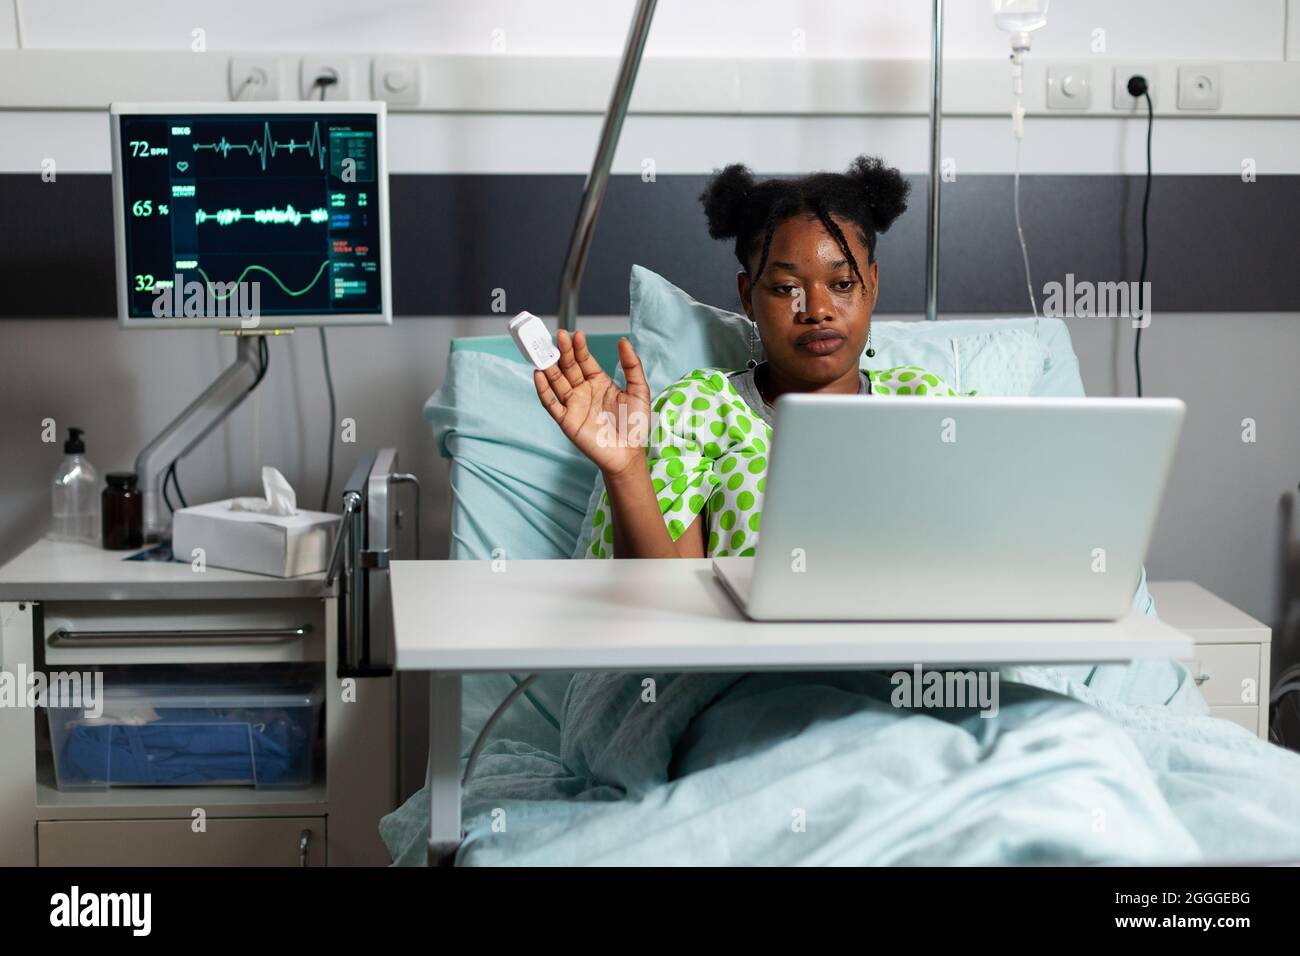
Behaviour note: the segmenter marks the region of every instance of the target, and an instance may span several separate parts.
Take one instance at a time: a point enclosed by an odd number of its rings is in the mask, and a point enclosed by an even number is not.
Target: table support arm
[[[430,674],[429,699],[429,757],[426,780],[429,798],[430,822],[428,845],[428,865],[433,866],[452,866],[462,840],[460,757],[462,676],[458,673],[434,672]]]

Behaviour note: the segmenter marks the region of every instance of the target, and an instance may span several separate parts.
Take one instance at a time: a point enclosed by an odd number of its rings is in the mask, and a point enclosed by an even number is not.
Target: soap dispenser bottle
[[[69,427],[69,439],[64,443],[65,458],[54,476],[52,490],[52,522],[51,537],[57,540],[99,544],[101,529],[99,476],[85,456],[85,446],[82,440],[83,429]]]

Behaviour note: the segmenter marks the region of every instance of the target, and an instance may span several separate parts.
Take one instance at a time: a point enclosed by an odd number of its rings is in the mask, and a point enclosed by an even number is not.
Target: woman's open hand
[[[619,389],[589,352],[584,333],[578,330],[572,337],[562,328],[556,335],[560,358],[557,364],[533,374],[539,399],[569,439],[607,476],[619,474],[629,467],[644,467],[644,447],[649,435],[650,415],[650,392],[640,361],[628,340],[622,337],[618,343],[619,358],[627,381],[627,389]]]

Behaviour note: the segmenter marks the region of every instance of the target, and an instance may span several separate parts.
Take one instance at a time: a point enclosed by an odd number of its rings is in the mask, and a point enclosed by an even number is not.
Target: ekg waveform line
[[[304,219],[316,224],[328,221],[330,214],[326,208],[318,208],[307,211],[299,211],[290,204],[283,209],[274,208],[259,209],[246,213],[238,208],[225,208],[212,212],[196,209],[195,216],[196,224],[213,221],[222,226],[232,225],[242,221],[251,220],[259,224],[288,224],[297,227]]]
[[[321,169],[325,169],[326,149],[322,141],[319,129],[319,123],[313,123],[312,135],[306,143],[299,143],[292,139],[285,143],[277,143],[270,132],[269,122],[265,122],[262,138],[246,144],[232,143],[224,136],[215,143],[194,143],[192,147],[195,152],[202,150],[211,150],[221,154],[223,158],[228,158],[230,150],[241,150],[251,157],[256,154],[260,160],[262,171],[266,171],[268,158],[273,158],[278,150],[286,150],[292,155],[296,150],[306,149],[309,156],[316,156]]]
[[[225,293],[211,293],[218,300],[227,298],[235,292],[238,285],[249,272],[256,270],[266,274],[288,295],[292,297],[298,297],[309,291],[320,278],[329,263],[328,259],[323,261],[311,281],[302,289],[295,291],[288,288],[274,272],[264,266],[253,264],[246,267],[234,281],[230,284],[231,288]],[[206,285],[210,286],[214,284],[212,280],[202,268],[198,267],[196,271],[203,276]]]

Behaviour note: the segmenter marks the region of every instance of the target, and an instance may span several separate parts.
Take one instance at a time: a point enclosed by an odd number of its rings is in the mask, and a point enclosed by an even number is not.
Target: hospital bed
[[[458,752],[430,752],[430,786],[384,820],[381,831],[398,863],[424,863],[431,823],[442,825],[433,858],[467,864],[902,862],[906,863],[1179,862],[1300,856],[1300,759],[1210,715],[1186,670],[1166,658],[1111,665],[1045,666],[1052,649],[1040,647],[1037,665],[1003,667],[1003,712],[990,720],[899,713],[873,703],[859,649],[812,663],[817,702],[790,672],[763,674],[764,649],[755,643],[742,683],[713,667],[687,674],[673,704],[631,719],[624,712],[644,680],[696,667],[667,658],[603,685],[573,674],[587,667],[616,668],[600,635],[530,682],[528,672],[547,664],[510,633],[482,580],[498,562],[512,595],[548,592],[540,579],[562,564],[576,574],[606,574],[622,562],[577,561],[586,511],[597,489],[595,468],[562,437],[536,399],[531,372],[505,337],[455,340],[446,380],[425,406],[438,451],[451,462],[451,562],[393,563],[398,668],[466,672],[434,679],[432,736],[454,724]],[[1064,322],[1025,318],[875,323],[879,361],[924,364],[979,395],[1081,395],[1078,367]],[[739,318],[696,302],[647,269],[633,271],[631,334],[655,390],[684,366],[733,365],[748,346]],[[785,802],[818,820],[818,840],[782,840],[751,822]],[[461,781],[477,734],[507,698],[463,791],[464,842],[459,844]],[[1135,612],[1155,613],[1143,577],[1134,596]],[[798,726],[763,725],[774,701]],[[609,366],[614,336],[593,336],[595,352]],[[516,609],[515,632],[530,628],[530,619]],[[499,653],[503,645],[521,669],[509,670]],[[1102,652],[1096,660],[1142,655]]]
[[[429,586],[472,580],[445,568],[435,575],[393,564],[397,668],[432,670],[427,787],[382,821],[381,831],[397,864],[586,863],[1163,863],[1300,858],[1300,759],[1209,713],[1186,670],[1169,659],[1187,647],[1156,619],[1143,570],[1129,618],[1149,621],[1151,642],[1115,640],[1093,659],[1132,663],[1065,666],[1047,650],[1038,658],[1055,666],[1000,666],[1006,683],[1000,715],[902,713],[883,698],[880,673],[848,669],[903,661],[847,653],[801,663],[788,644],[778,659],[753,655],[754,665],[846,668],[808,674],[717,672],[724,664],[749,670],[744,646],[696,671],[643,645],[627,660],[663,669],[590,678],[583,667],[617,668],[617,657],[566,644],[568,670],[533,675],[507,670],[511,652],[529,670],[547,663],[545,641],[526,644],[492,632],[475,648],[473,609],[456,604],[461,637],[437,640],[439,597]],[[425,406],[440,455],[451,460],[451,560],[481,562],[508,575],[510,562],[566,563],[583,553],[582,529],[600,491],[595,467],[573,448],[537,402],[531,374],[506,336],[454,340],[446,380]],[[911,363],[935,370],[962,392],[988,396],[1084,394],[1068,332],[1060,319],[873,322],[879,368]],[[648,270],[633,267],[630,333],[654,394],[693,367],[740,367],[749,354],[744,319],[694,301]],[[655,2],[640,0],[561,278],[560,323],[575,329],[577,288]],[[935,0],[931,103],[931,179],[937,181],[942,2]],[[927,319],[937,318],[938,195],[931,188],[928,214]],[[555,568],[518,576],[513,586],[539,595],[556,586]],[[588,341],[602,368],[616,370],[615,335],[591,335]],[[991,661],[949,649],[929,662]],[[591,574],[613,574],[622,562],[583,562]],[[512,625],[527,630],[530,618],[519,613]],[[673,693],[654,697],[655,680]]]

